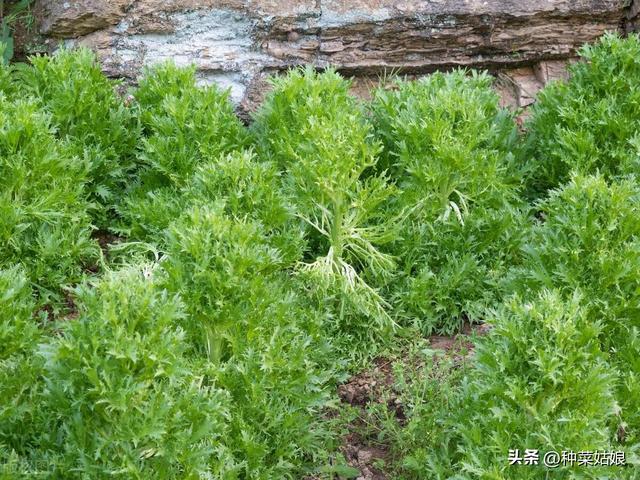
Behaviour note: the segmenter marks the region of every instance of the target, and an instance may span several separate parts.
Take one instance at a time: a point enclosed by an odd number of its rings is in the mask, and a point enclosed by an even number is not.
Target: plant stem
[[[340,259],[342,256],[343,251],[342,238],[342,225],[344,213],[343,212],[343,202],[341,197],[338,201],[334,202],[334,215],[333,224],[331,228],[331,246],[333,247],[334,253],[335,258]]]

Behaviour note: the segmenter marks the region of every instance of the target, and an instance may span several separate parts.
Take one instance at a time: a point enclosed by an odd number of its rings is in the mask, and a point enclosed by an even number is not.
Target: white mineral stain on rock
[[[252,79],[239,72],[201,72],[198,76],[198,85],[204,85],[215,84],[223,90],[229,90],[229,94],[230,98],[234,103],[239,104],[242,100],[245,94],[248,82]]]
[[[322,28],[334,28],[352,24],[365,23],[370,23],[383,22],[393,18],[394,14],[389,8],[381,8],[377,9],[365,10],[354,9],[347,12],[341,12],[330,10],[323,10],[317,21],[317,25]]]
[[[237,101],[241,100],[247,85],[256,72],[274,61],[256,48],[253,36],[255,21],[242,13],[226,10],[214,9],[176,13],[168,18],[175,27],[172,33],[159,33],[123,36],[116,41],[113,50],[113,56],[124,63],[137,62],[146,66],[170,60],[180,67],[195,64],[203,82],[216,82],[224,88],[231,88],[231,98]]]
[[[121,34],[126,33],[130,25],[128,24],[130,23],[125,20],[123,20],[114,28],[114,32],[117,33]]]

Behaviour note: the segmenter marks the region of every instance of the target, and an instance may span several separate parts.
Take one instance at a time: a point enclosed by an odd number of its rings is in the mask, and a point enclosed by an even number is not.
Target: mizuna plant
[[[124,100],[87,50],[61,50],[56,56],[32,59],[32,65],[0,65],[0,479],[33,478],[199,479],[256,480],[347,477],[358,473],[341,460],[340,440],[387,444],[389,454],[374,465],[393,479],[502,480],[637,478],[640,446],[640,187],[638,183],[638,36],[623,40],[610,35],[582,52],[589,61],[574,66],[572,79],[544,90],[523,143],[510,113],[500,108],[488,75],[462,71],[435,74],[415,82],[387,81],[366,104],[349,95],[350,83],[332,70],[296,69],[273,80],[273,89],[249,130],[240,123],[226,94],[214,87],[198,87],[194,69],[165,64],[149,69]],[[628,467],[546,468],[540,461],[548,450],[613,450],[625,452]],[[394,363],[393,374],[377,361],[383,385],[349,383],[339,390],[360,404],[349,409],[336,396],[336,384],[376,354]],[[489,323],[471,340],[462,334],[448,352],[436,353],[430,333],[454,333],[468,321]],[[539,449],[538,466],[509,465],[509,450]],[[528,205],[522,193],[544,197]],[[119,247],[108,245],[119,232]]]
[[[398,188],[398,194],[390,198],[387,206],[390,212],[406,212],[400,233],[394,237],[393,252],[402,260],[399,277],[394,280],[392,291],[401,316],[427,333],[433,331],[454,332],[465,318],[478,319],[483,307],[496,297],[495,281],[516,258],[519,248],[519,234],[523,220],[518,209],[519,172],[514,168],[514,155],[518,152],[516,127],[510,114],[499,107],[497,94],[491,89],[491,76],[458,70],[448,74],[437,73],[415,82],[396,81],[376,91],[371,107],[377,135],[385,146],[379,167],[388,169]]]
[[[569,298],[577,287],[584,293],[582,300],[585,312],[593,322],[602,324],[601,337],[603,351],[611,355],[610,363],[621,370],[618,398],[621,408],[619,423],[622,438],[631,444],[640,440],[640,414],[637,407],[640,396],[640,361],[637,354],[640,343],[640,312],[637,280],[640,276],[640,190],[635,181],[608,184],[602,176],[575,176],[562,188],[551,192],[548,199],[537,205],[545,221],[535,227],[525,249],[527,261],[514,272],[515,281],[512,286],[522,294],[542,288],[554,288]]]
[[[305,244],[303,234],[296,219],[292,199],[282,189],[280,171],[273,162],[261,161],[253,150],[239,150],[204,163],[197,168],[185,195],[188,204],[195,206],[216,204],[226,216],[239,221],[250,220],[259,224],[270,244],[277,248],[282,258],[282,263],[291,266],[301,260]]]
[[[539,196],[548,189],[556,187],[568,180],[572,169],[585,174],[600,172],[608,178],[614,178],[630,174],[638,175],[640,162],[640,39],[636,33],[624,39],[615,34],[607,34],[594,44],[584,46],[580,51],[581,61],[571,66],[569,80],[551,84],[541,92],[528,125],[530,147],[528,165],[527,185],[532,195]]]
[[[463,385],[460,408],[454,431],[458,437],[458,458],[453,470],[462,472],[459,478],[533,479],[546,478],[596,478],[621,473],[619,467],[606,468],[586,467],[545,468],[541,463],[532,469],[522,465],[510,465],[508,459],[509,450],[538,449],[542,455],[548,451],[577,451],[613,450],[611,429],[616,413],[616,372],[601,349],[600,338],[604,325],[591,319],[589,313],[582,306],[583,300],[579,294],[565,296],[556,291],[546,291],[526,302],[516,297],[488,315],[492,329],[488,335],[477,342],[475,366]]]
[[[33,318],[35,303],[32,297],[32,290],[27,278],[20,268],[15,267],[0,271],[0,338],[0,465],[19,470],[19,465],[23,459],[31,455],[29,444],[30,438],[38,433],[38,423],[39,407],[38,394],[43,363],[37,354],[37,344],[48,340],[37,324],[42,318]]]
[[[221,91],[215,86],[197,87],[194,68],[180,68],[168,63],[148,69],[141,79],[138,88],[133,92],[144,135],[137,157],[142,165],[138,178],[120,207],[120,213],[125,217],[120,230],[128,236],[139,239],[156,239],[162,237],[162,232],[172,220],[178,217],[184,207],[183,194],[197,166],[202,163],[239,148],[247,142],[244,128],[235,114],[227,93]]]
[[[55,129],[56,136],[66,143],[70,154],[76,156],[86,163],[88,169],[86,187],[90,199],[102,208],[93,211],[96,223],[105,228],[111,225],[115,205],[123,195],[126,185],[132,181],[137,168],[135,152],[139,139],[138,123],[134,114],[117,92],[119,84],[106,78],[102,72],[94,53],[87,49],[70,50],[62,49],[52,56],[35,56],[30,59],[31,64],[16,66],[15,81],[18,86],[17,94],[31,97],[39,104],[41,109],[50,113],[52,125]]]
[[[287,76],[273,79],[273,90],[255,119],[254,132],[260,151],[283,170],[283,189],[293,197],[297,215],[312,228],[308,233],[310,260],[300,265],[300,271],[310,276],[323,290],[322,296],[337,295],[341,320],[348,309],[355,310],[376,321],[378,330],[388,328],[392,321],[386,312],[388,305],[375,288],[375,283],[391,274],[396,262],[379,248],[394,238],[394,221],[386,217],[380,207],[394,192],[383,175],[369,175],[381,147],[372,137],[372,130],[354,97],[349,95],[349,82],[332,70],[321,73],[308,69],[291,71]]]
[[[48,115],[40,111],[35,103],[27,100],[10,101],[0,95],[0,268],[10,268],[17,264],[23,265],[26,273],[39,295],[42,303],[61,298],[61,287],[79,281],[83,276],[83,267],[90,266],[97,258],[97,245],[90,239],[91,223],[83,188],[87,177],[86,167],[79,159],[70,155],[66,148],[54,138]]]
[[[187,326],[187,332],[191,337],[190,342],[201,355],[205,355],[214,362],[227,358],[225,332],[229,328],[242,328],[238,322],[245,317],[241,310],[246,306],[250,307],[251,302],[244,304],[243,299],[248,292],[258,290],[266,277],[279,270],[281,260],[279,251],[270,246],[259,224],[247,221],[234,221],[210,206],[198,206],[187,210],[182,218],[171,225],[166,242],[168,258],[161,265],[167,276],[167,288],[177,288],[177,293],[184,291],[187,302],[187,310],[193,322]]]
[[[39,435],[29,443],[39,446],[32,453],[47,452],[49,473],[70,478],[102,478],[107,477],[142,479],[154,478],[161,479],[193,478],[206,474],[216,476],[222,465],[216,462],[214,452],[222,456],[220,441],[228,432],[224,422],[228,411],[228,397],[194,370],[185,355],[187,345],[181,324],[185,317],[182,304],[177,297],[157,288],[152,279],[140,268],[135,267],[116,273],[109,273],[96,284],[81,286],[75,293],[80,312],[78,318],[60,325],[64,334],[42,346],[40,353],[45,360],[44,373],[45,386],[41,401],[42,414]]]
[[[295,472],[302,474],[305,456],[322,460],[333,436],[320,416],[321,409],[328,406],[331,382],[335,380],[336,371],[331,345],[322,334],[325,316],[304,304],[304,297],[283,271],[282,256],[271,244],[261,225],[254,221],[228,218],[218,209],[203,205],[189,209],[170,229],[167,240],[167,257],[159,266],[159,275],[168,290],[180,294],[185,302],[187,316],[183,324],[187,334],[185,343],[205,373],[229,394],[233,405],[229,420],[230,430],[224,443],[233,455],[225,461],[238,478],[282,478]]]

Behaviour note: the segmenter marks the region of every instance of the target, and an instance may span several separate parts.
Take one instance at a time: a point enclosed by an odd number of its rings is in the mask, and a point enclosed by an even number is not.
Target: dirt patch
[[[371,401],[380,398],[383,391],[388,391],[394,385],[394,380],[392,368],[394,361],[383,358],[379,358],[374,361],[374,367],[369,370],[363,371],[353,376],[345,383],[338,387],[338,395],[343,402],[356,406],[364,406]]]
[[[40,326],[43,327],[50,322],[52,322],[54,317],[54,310],[52,304],[46,304],[36,309],[33,313],[33,318],[39,321]]]
[[[67,291],[65,293],[65,313],[62,319],[65,320],[73,320],[79,318],[79,311],[74,297],[71,292]]]
[[[40,319],[40,326],[43,327],[56,321],[64,321],[77,319],[79,316],[79,311],[74,297],[71,291],[65,290],[63,294],[64,296],[64,300],[61,305],[57,305],[57,307],[50,303],[41,306],[33,312],[33,319]]]
[[[389,447],[362,433],[366,430],[367,406],[373,402],[386,405],[392,411],[401,422],[404,418],[404,413],[393,387],[395,382],[393,371],[394,360],[383,358],[378,358],[373,363],[372,368],[363,371],[353,376],[346,382],[338,387],[338,394],[342,402],[357,408],[357,417],[347,425],[348,432],[344,437],[340,449],[349,465],[361,472],[356,480],[385,480],[389,478],[377,465],[381,462],[386,462],[390,457]]]
[[[378,358],[374,360],[372,368],[363,371],[353,376],[346,382],[338,386],[338,394],[342,402],[355,406],[364,406],[373,401],[381,402],[386,397],[390,408],[398,409],[398,417],[403,418],[402,413],[395,403],[393,388],[395,381],[393,373],[393,365],[398,362],[406,365],[410,362],[413,369],[422,367],[415,361],[402,356],[396,359]],[[427,338],[431,349],[442,351],[446,357],[453,359],[455,363],[462,361],[473,354],[474,346],[471,340],[471,335],[475,333],[481,335],[489,331],[490,327],[486,324],[473,324],[465,323],[461,333],[450,336],[434,335]]]
[[[374,360],[372,367],[356,374],[338,387],[338,394],[342,402],[357,408],[359,413],[353,421],[347,426],[348,432],[344,437],[340,449],[350,466],[360,471],[360,475],[355,480],[385,480],[390,479],[379,466],[388,462],[391,458],[390,446],[377,441],[375,436],[362,434],[367,430],[367,407],[373,403],[384,404],[401,426],[406,422],[405,410],[400,397],[400,393],[395,389],[394,364],[400,364],[415,371],[424,368],[422,361],[407,355],[401,355],[393,359],[380,357]],[[451,360],[458,366],[473,355],[474,347],[470,337],[474,334],[485,335],[491,328],[486,324],[471,324],[467,322],[463,326],[461,333],[452,336],[434,335],[427,339],[431,349],[441,351],[441,358]]]
[[[92,238],[97,241],[105,257],[108,253],[110,246],[116,244],[123,242],[124,238],[107,231],[103,230],[97,230],[92,233]]]
[[[379,446],[372,446],[369,440],[352,431],[346,436],[341,450],[348,464],[361,472],[355,480],[386,480],[389,478],[386,474],[376,467],[376,463],[387,461],[390,455],[387,447],[383,445]]]
[[[453,359],[456,364],[463,361],[473,355],[474,345],[471,340],[472,334],[483,335],[489,332],[491,328],[489,324],[472,324],[465,321],[461,333],[450,336],[434,335],[427,338],[432,349],[443,351],[445,355]]]
[[[125,242],[126,239],[105,230],[96,230],[91,233],[91,238],[97,242],[101,250],[104,259],[109,259],[110,250],[115,245]],[[101,270],[100,262],[89,264],[84,266],[86,272],[92,274],[99,274]]]

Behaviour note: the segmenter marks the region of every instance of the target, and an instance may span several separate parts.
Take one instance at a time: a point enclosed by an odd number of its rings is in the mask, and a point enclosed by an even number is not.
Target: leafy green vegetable
[[[0,95],[0,268],[7,268],[17,264],[23,264],[26,273],[45,303],[51,298],[60,300],[60,287],[79,281],[83,276],[83,266],[95,261],[97,254],[97,245],[90,239],[91,225],[83,188],[87,177],[86,166],[54,138],[48,115],[38,110],[37,105],[28,100],[10,101]]]
[[[637,126],[639,38],[608,35],[582,53],[590,61],[575,65],[569,82],[552,84],[543,92],[524,136],[518,134],[512,114],[500,108],[489,75],[459,70],[384,84],[366,104],[349,95],[350,83],[333,70],[295,69],[273,79],[273,88],[248,130],[239,122],[226,92],[196,83],[195,69],[166,64],[150,68],[127,98],[120,97],[121,84],[105,79],[92,52],[80,49],[32,59],[32,65],[0,65],[0,478],[255,479],[357,477],[368,460],[366,448],[354,460],[351,442],[387,450],[375,467],[396,479],[441,479],[636,478],[640,448],[640,239]],[[509,449],[624,451],[628,467],[550,468],[508,465]],[[379,368],[382,385],[349,381],[354,405],[339,403],[335,388],[349,372],[368,364],[384,365],[394,369]],[[451,350],[437,354],[431,333],[458,334]],[[467,322],[488,322],[470,344]]]
[[[116,92],[119,84],[108,79],[102,73],[95,54],[87,49],[72,50],[62,49],[52,56],[38,56],[30,58],[31,64],[27,67],[23,65],[18,67],[15,76],[19,94],[29,96],[39,103],[42,110],[49,112],[58,137],[68,143],[69,153],[85,161],[88,169],[86,187],[90,200],[100,205],[101,209],[95,211],[96,221],[101,227],[108,227],[116,203],[122,195],[128,183],[132,181],[137,165],[135,151],[139,136],[138,122],[130,108],[126,107],[123,100]]]
[[[169,223],[179,215],[184,207],[183,194],[197,166],[220,155],[241,148],[246,142],[246,134],[229,101],[228,94],[220,91],[214,85],[200,88],[196,85],[195,68],[180,68],[168,63],[147,70],[134,93],[144,135],[137,158],[143,164],[138,180],[122,200],[119,211],[124,218],[120,230],[133,238],[158,240]]]
[[[37,433],[37,422],[33,420],[39,416],[39,403],[37,395],[43,363],[37,355],[38,342],[47,340],[37,326],[38,319],[33,317],[34,304],[29,283],[24,273],[20,268],[16,267],[0,271],[0,400],[0,466],[11,461],[20,463],[21,458],[29,456],[28,439]]]
[[[220,466],[211,462],[213,453],[218,449],[219,440],[227,434],[225,423],[228,410],[228,397],[201,374],[194,370],[185,355],[184,331],[179,324],[186,318],[180,300],[160,289],[139,269],[133,268],[116,274],[109,274],[94,286],[86,285],[76,291],[80,312],[79,318],[62,325],[63,336],[42,346],[41,354],[46,360],[44,376],[46,384],[43,394],[44,423],[38,439],[41,450],[53,452],[51,470],[68,478],[102,478],[110,475],[119,478],[194,478],[207,472],[213,475]]]
[[[530,153],[528,183],[529,188],[534,195],[538,195],[567,181],[572,170],[587,173],[601,172],[608,178],[615,178],[627,174],[638,174],[640,163],[640,38],[636,33],[624,39],[615,34],[610,33],[601,38],[596,44],[584,46],[579,52],[583,60],[570,67],[570,79],[565,82],[556,82],[541,91],[527,127],[530,132]]]
[[[379,248],[394,238],[394,222],[383,215],[380,205],[395,192],[383,175],[371,176],[366,173],[375,165],[380,146],[372,137],[372,130],[363,112],[349,92],[349,83],[332,70],[320,74],[309,68],[291,71],[286,77],[273,79],[273,90],[256,116],[253,131],[264,156],[279,165],[283,172],[283,188],[292,197],[297,216],[309,225],[307,235],[310,246],[307,261],[300,265],[300,270],[318,290],[320,296],[337,304],[340,324],[357,335],[385,332],[393,323],[387,312],[389,305],[375,288],[375,281],[391,274],[395,265],[394,259]],[[346,322],[347,312],[357,312],[366,318],[354,325],[355,314]],[[371,321],[375,321],[375,331],[368,327],[368,332],[357,332]]]
[[[477,320],[483,307],[496,299],[496,281],[517,257],[523,220],[518,208],[519,175],[514,166],[514,154],[518,152],[516,128],[511,115],[498,107],[498,97],[491,89],[491,78],[485,74],[471,74],[458,70],[446,75],[437,73],[415,82],[399,81],[377,91],[371,106],[377,133],[386,146],[379,166],[390,170],[399,190],[389,201],[390,214],[403,216],[402,228],[394,240],[393,251],[402,261],[400,277],[394,281],[392,294],[400,307],[400,315],[426,332],[438,331],[450,333],[456,331],[465,318]]]
[[[259,223],[270,243],[279,250],[283,263],[290,266],[301,259],[305,245],[303,233],[295,216],[292,199],[281,190],[281,174],[274,163],[260,160],[252,150],[240,150],[199,165],[186,192],[186,197],[190,206],[218,204],[224,214],[237,220],[249,220]]]
[[[230,219],[215,208],[201,206],[190,209],[170,229],[167,241],[167,258],[160,265],[163,282],[168,291],[179,293],[185,301],[187,316],[184,323],[190,352],[204,362],[202,368],[231,396],[230,430],[224,442],[233,453],[239,474],[244,478],[281,478],[289,472],[301,471],[304,457],[321,458],[332,436],[320,416],[320,409],[328,405],[331,381],[336,379],[335,365],[331,365],[331,346],[322,333],[323,317],[303,304],[304,299],[281,271],[283,266],[281,253],[271,245],[260,224],[251,221]]]
[[[566,186],[551,193],[548,199],[538,205],[545,221],[537,225],[525,249],[528,261],[514,273],[513,288],[523,293],[553,287],[569,297],[576,288],[583,290],[585,310],[592,322],[600,322],[603,326],[601,337],[603,349],[611,355],[611,363],[622,371],[618,400],[622,406],[621,420],[627,441],[632,442],[640,439],[640,415],[636,407],[640,398],[640,362],[637,355],[640,344],[640,301],[637,280],[640,276],[640,189],[635,181],[608,184],[602,176],[575,176]]]
[[[510,449],[536,449],[542,452],[613,450],[610,427],[616,412],[615,390],[616,372],[601,349],[599,337],[603,332],[603,324],[590,319],[587,311],[581,307],[582,299],[578,293],[566,299],[558,291],[542,293],[530,302],[515,298],[490,315],[491,332],[476,344],[476,366],[464,383],[460,406],[461,410],[454,432],[462,438],[458,446],[459,458],[456,465],[466,475],[476,478],[524,479],[551,478],[602,478],[607,469],[590,466],[546,468],[541,464],[533,468],[508,463],[508,454]],[[613,467],[608,474],[617,474],[619,468]]]

